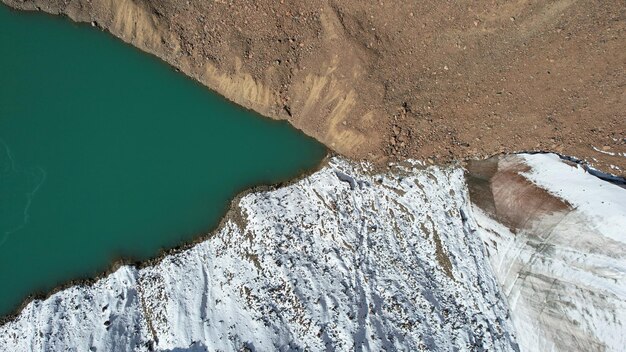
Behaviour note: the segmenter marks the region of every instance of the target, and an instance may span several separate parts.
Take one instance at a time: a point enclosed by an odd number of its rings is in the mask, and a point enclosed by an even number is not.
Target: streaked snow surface
[[[545,213],[538,211],[520,228],[513,232],[475,207],[474,214],[479,226],[479,234],[484,238],[492,266],[508,300],[521,349],[525,351],[623,351],[626,347],[626,189],[601,180],[587,173],[580,167],[561,162],[557,155],[520,155],[506,158],[520,160],[531,169],[521,173],[529,182],[568,203],[568,208]]]
[[[158,265],[138,270],[125,266],[93,285],[68,288],[42,301],[32,301],[15,320],[0,327],[0,351],[203,351],[248,349],[261,351],[286,350],[490,350],[507,351],[524,350],[618,350],[624,346],[626,271],[624,238],[599,215],[582,206],[570,211],[546,235],[541,222],[515,233],[470,204],[462,168],[422,167],[409,163],[384,174],[375,174],[365,166],[334,158],[328,166],[295,184],[271,191],[248,194],[239,201],[242,221],[228,221],[213,237],[183,252],[165,257]],[[553,189],[551,172],[564,166],[558,159],[542,156],[521,156],[532,167],[525,177],[568,202],[585,201]],[[560,187],[590,176],[578,170],[557,183]],[[623,197],[616,196],[618,209],[608,213],[620,222],[624,215]],[[618,186],[610,192],[626,192]]]

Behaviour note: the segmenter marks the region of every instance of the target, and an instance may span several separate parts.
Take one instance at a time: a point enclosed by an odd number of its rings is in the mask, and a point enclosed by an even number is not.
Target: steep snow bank
[[[493,198],[490,206],[474,207],[474,215],[487,248],[492,266],[508,300],[521,349],[527,351],[572,351],[576,350],[593,351],[605,350],[622,351],[626,345],[626,240],[626,190],[588,174],[580,167],[567,164],[554,155],[523,155],[506,157],[498,161],[497,169],[489,179]]]
[[[230,221],[210,239],[186,251],[166,257],[158,265],[138,270],[126,266],[89,287],[74,287],[55,294],[46,300],[31,302],[15,320],[0,327],[0,350],[7,351],[173,351],[236,350],[246,347],[252,350],[362,350],[518,350],[507,306],[485,256],[480,238],[473,231],[462,169],[454,168],[399,168],[390,174],[372,175],[365,166],[354,165],[341,159],[334,159],[329,166],[293,185],[273,191],[249,194],[239,202],[243,221]]]

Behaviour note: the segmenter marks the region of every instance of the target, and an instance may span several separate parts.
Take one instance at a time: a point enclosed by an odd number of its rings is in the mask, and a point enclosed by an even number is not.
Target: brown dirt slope
[[[257,1],[199,0],[1,0],[16,8],[65,14],[77,21],[91,22],[147,52],[153,53],[232,101],[274,118],[287,119],[295,126],[345,156],[380,161],[410,157],[443,161],[454,158],[481,157],[501,152],[528,150],[555,151],[583,158],[602,169],[624,176],[626,168],[626,4],[623,0],[489,1],[405,1],[261,0]]]

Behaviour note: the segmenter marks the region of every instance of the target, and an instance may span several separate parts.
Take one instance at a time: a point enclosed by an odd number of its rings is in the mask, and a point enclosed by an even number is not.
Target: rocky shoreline
[[[174,247],[168,248],[161,251],[150,259],[144,260],[138,260],[131,258],[121,257],[112,261],[109,267],[93,276],[71,280],[59,284],[50,290],[35,292],[25,297],[21,303],[11,312],[0,317],[0,325],[3,325],[15,319],[19,316],[26,306],[35,300],[45,300],[57,293],[75,286],[89,286],[93,285],[98,281],[112,274],[124,266],[130,266],[140,270],[145,267],[158,265],[160,261],[169,256],[188,250],[196,245],[209,239],[214,236],[222,228],[229,222],[236,224],[241,224],[243,220],[238,204],[242,198],[251,193],[268,192],[294,184],[308,177],[322,168],[326,166],[330,159],[337,156],[331,153],[321,160],[319,164],[314,168],[305,170],[297,176],[287,181],[271,184],[248,187],[243,190],[236,195],[225,208],[226,209],[224,214],[214,229],[205,233],[201,233],[194,237],[192,241],[181,243]]]
[[[549,3],[514,2],[502,6],[484,2],[441,6],[383,3],[367,5],[354,1],[302,1],[288,2],[260,1],[253,4],[231,2],[116,0],[2,0],[14,8],[66,15],[75,21],[90,23],[143,50],[155,55],[230,100],[269,117],[289,120],[291,124],[344,156],[380,163],[409,158],[437,163],[522,151],[548,151],[577,156],[602,171],[623,176],[626,169],[626,102],[623,98],[624,72],[624,5],[619,2],[560,1]]]

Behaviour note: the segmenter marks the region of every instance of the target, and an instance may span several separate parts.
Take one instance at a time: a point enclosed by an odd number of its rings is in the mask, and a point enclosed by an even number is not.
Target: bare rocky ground
[[[428,1],[412,2],[382,1],[314,1],[88,0],[1,0],[16,8],[65,14],[77,21],[91,22],[147,52],[152,53],[231,100],[269,117],[289,120],[295,126],[347,157],[382,162],[395,159],[414,158],[436,162],[524,150],[553,151],[578,157],[603,170],[622,175],[626,174],[626,4],[620,0],[599,1],[571,0],[545,1]]]

